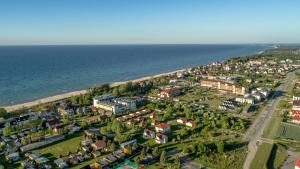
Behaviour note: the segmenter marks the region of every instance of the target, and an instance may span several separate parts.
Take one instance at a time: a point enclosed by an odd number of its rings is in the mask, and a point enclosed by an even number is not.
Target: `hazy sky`
[[[0,45],[21,44],[107,44],[115,43],[119,44],[130,43],[300,43],[300,0],[0,0]]]

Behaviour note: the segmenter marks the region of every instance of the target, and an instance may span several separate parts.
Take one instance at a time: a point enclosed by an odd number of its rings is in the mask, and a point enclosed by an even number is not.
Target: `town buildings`
[[[161,91],[159,94],[160,97],[165,98],[170,98],[175,97],[179,95],[180,95],[180,89],[177,87],[167,87],[162,90]]]
[[[156,133],[157,132],[163,133],[167,133],[171,132],[171,129],[169,124],[165,123],[161,123],[155,126]]]
[[[112,112],[113,114],[117,114],[122,113],[127,111],[131,111],[136,109],[136,101],[132,99],[123,97],[119,98],[115,96],[107,95],[103,95],[105,96],[100,96],[93,98],[93,105],[95,108],[99,108],[104,110]]]
[[[248,89],[245,87],[236,85],[232,83],[226,81],[211,79],[201,79],[200,81],[200,85],[205,87],[209,87],[216,88],[219,90],[223,91],[227,91],[235,94],[242,95],[246,95],[244,94],[248,93]]]

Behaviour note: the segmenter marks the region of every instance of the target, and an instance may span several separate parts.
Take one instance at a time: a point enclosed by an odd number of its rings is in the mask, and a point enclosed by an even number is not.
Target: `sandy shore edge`
[[[3,107],[5,109],[9,112],[24,108],[28,108],[42,103],[47,103],[56,101],[68,98],[74,96],[82,94],[85,94],[87,91],[87,89],[83,90],[81,90],[69,92],[61,94],[48,97],[24,103],[17,104]],[[186,69],[179,69],[181,70],[170,71],[172,72],[163,73],[151,76],[147,76],[139,78],[132,80],[117,82],[110,83],[110,86],[113,87],[128,83],[129,82],[139,82],[152,79],[153,78],[162,77],[160,76],[165,76],[179,72],[181,72],[185,70]]]

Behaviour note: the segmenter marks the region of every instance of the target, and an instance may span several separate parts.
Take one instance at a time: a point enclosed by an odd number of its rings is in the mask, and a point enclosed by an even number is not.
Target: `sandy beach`
[[[65,99],[70,97],[82,94],[84,94],[88,91],[86,90],[77,90],[79,91],[75,91],[61,94],[48,97],[24,103],[17,104],[3,107],[4,108],[9,112],[10,112],[23,108],[27,108],[43,103],[47,103]],[[179,72],[181,72],[185,70],[186,69],[181,69],[179,70],[173,71],[165,73],[163,73],[151,76],[147,76],[136,79],[126,81],[116,82],[111,83],[110,86],[113,87],[128,83],[128,82],[132,82],[134,83],[152,79],[153,78],[162,77],[160,76],[165,76]]]

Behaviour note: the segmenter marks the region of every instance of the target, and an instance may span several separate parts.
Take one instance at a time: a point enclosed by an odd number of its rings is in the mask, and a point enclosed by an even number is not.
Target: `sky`
[[[0,0],[0,45],[69,44],[153,44],[195,43],[199,44],[230,43],[300,43],[300,0]]]

